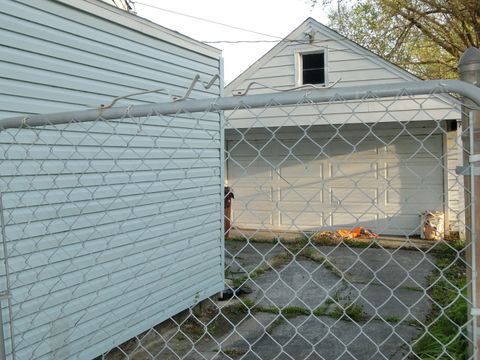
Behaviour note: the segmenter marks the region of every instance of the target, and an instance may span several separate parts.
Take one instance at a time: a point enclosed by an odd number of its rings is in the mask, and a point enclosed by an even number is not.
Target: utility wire
[[[152,8],[177,15],[186,17],[222,26],[229,28],[238,30],[251,33],[281,40],[284,38],[256,31],[248,29],[227,24],[195,16],[175,11],[163,8],[153,5],[145,3],[141,1],[135,1],[135,4],[138,4]]]
[[[308,44],[318,48],[326,48],[330,51],[336,51],[357,54],[357,52],[347,48],[341,49],[329,46],[320,46],[315,43],[338,42],[338,40],[328,39],[330,40],[315,41],[311,42],[307,40],[304,41],[285,38],[252,30],[223,23],[175,11],[163,8],[153,5],[142,2],[144,1],[129,0],[137,4],[138,4],[166,12],[190,18],[209,23],[233,29],[268,37],[276,39],[277,40],[242,40],[236,41],[232,40],[218,41],[203,41],[203,43],[210,44],[218,44],[222,43],[229,44],[254,43],[278,43],[280,42],[285,43]],[[373,53],[371,54],[364,54],[364,56],[374,58],[378,57],[383,58],[383,56]]]

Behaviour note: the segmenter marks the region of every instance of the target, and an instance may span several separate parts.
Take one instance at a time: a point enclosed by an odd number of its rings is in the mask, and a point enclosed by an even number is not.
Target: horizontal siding
[[[75,336],[86,341],[81,348],[97,345],[98,340],[87,335],[99,327],[103,333],[121,323],[122,318],[150,318],[137,308],[144,305],[147,298],[156,297],[156,311],[161,312],[167,306],[162,299],[168,299],[176,293],[179,282],[184,281],[181,288],[190,288],[191,305],[196,293],[209,289],[220,289],[222,275],[220,231],[221,182],[219,125],[217,119],[217,131],[197,128],[193,130],[146,125],[153,131],[146,137],[136,124],[111,123],[109,135],[104,123],[89,126],[88,136],[80,131],[80,124],[61,126],[61,130],[45,129],[8,130],[2,133],[0,140],[5,156],[0,163],[7,245],[9,250],[14,322],[17,350],[26,354],[52,337],[51,345],[63,335],[52,335],[54,323],[60,321],[76,325],[69,330],[73,341]],[[63,357],[60,348],[51,347],[45,354],[34,352],[34,358],[76,358],[80,349],[70,348],[70,352]],[[190,275],[204,273],[205,264],[217,274],[206,288],[199,288],[202,278],[193,285]],[[137,334],[133,332],[134,327],[125,327],[117,339],[118,344]],[[116,311],[105,323],[99,322],[106,310]],[[162,297],[156,295],[152,287],[163,289]],[[121,295],[130,301],[115,305]],[[154,325],[163,319],[151,317],[150,326]],[[209,126],[214,122],[211,117],[205,124]],[[84,326],[79,317],[88,319]],[[114,124],[119,126],[119,135]]]
[[[242,76],[227,87],[227,91],[243,90],[252,82],[257,82],[270,87],[285,89],[295,86],[295,61],[294,56],[296,51],[326,50],[327,56],[327,78],[330,83],[337,82],[335,86],[340,87],[398,82],[404,79],[378,63],[374,54],[368,55],[360,54],[340,41],[335,41],[316,31],[314,44],[303,44],[303,33],[299,34],[299,44],[287,45],[282,48],[271,57],[262,61],[261,65],[253,71],[248,69]],[[266,92],[259,89],[251,88],[251,94]]]
[[[15,1],[9,1],[0,10],[0,62],[2,66],[0,97],[7,99],[0,109],[0,117],[8,116],[6,112],[41,113],[71,110],[83,107],[94,107],[109,102],[114,97],[149,89],[167,89],[163,95],[153,94],[137,96],[129,100],[123,100],[119,104],[146,102],[171,101],[166,94],[183,95],[197,73],[205,80],[219,72],[219,60],[147,36],[55,2],[44,1],[25,4]],[[218,84],[208,90],[198,87],[192,92],[192,97],[210,97],[220,92]]]
[[[4,210],[12,299],[12,311],[17,359],[91,359],[223,289],[221,205],[222,200],[220,115],[199,113],[47,126],[31,129],[10,129],[0,133],[0,185]],[[7,2],[0,10],[0,83],[0,117],[24,114],[46,113],[96,107],[111,102],[113,98],[148,89],[166,89],[161,92],[137,96],[119,101],[118,105],[172,101],[169,95],[183,95],[197,73],[204,82],[220,72],[219,59],[198,51],[176,45],[55,1],[16,0]],[[217,97],[221,90],[217,84],[206,91],[200,84],[191,94],[192,98]]]
[[[308,103],[294,106],[280,106],[263,109],[248,109],[238,108],[237,110],[225,112],[226,122],[226,127],[239,129],[251,127],[272,127],[279,126],[340,124],[347,123],[351,124],[358,123],[376,123],[386,122],[395,123],[403,121],[422,121],[457,118],[458,114],[446,102],[424,96],[413,96],[400,99],[386,98],[376,101],[369,100],[363,101],[337,101],[330,103],[320,103],[313,105]],[[265,89],[261,91],[267,92],[272,90]]]

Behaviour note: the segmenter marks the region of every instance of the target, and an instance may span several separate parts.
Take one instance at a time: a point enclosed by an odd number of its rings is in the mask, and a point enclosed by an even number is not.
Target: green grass
[[[245,349],[233,348],[226,348],[221,351],[226,355],[232,358],[234,357],[238,357],[243,355],[247,352]]]
[[[275,314],[280,314],[286,319],[293,318],[299,316],[307,316],[311,314],[310,310],[306,308],[297,306],[288,306],[283,308],[279,308],[274,306],[255,306],[252,310],[256,312],[261,312]]]
[[[267,327],[266,332],[269,334],[271,334],[274,329],[279,326],[285,322],[285,319],[282,317],[278,317]]]
[[[315,316],[319,316],[326,315],[327,311],[329,307],[329,305],[325,304],[324,305],[317,307],[313,312],[313,313]]]
[[[267,263],[262,265],[258,267],[254,270],[247,274],[238,277],[234,277],[232,280],[234,288],[237,288],[241,286],[248,280],[252,280],[258,277],[271,270],[279,267],[288,262],[292,259],[291,255],[286,252],[281,252],[281,253],[270,259]]]
[[[395,316],[387,316],[382,319],[384,320],[391,323],[398,323],[400,320],[400,318]]]
[[[281,309],[281,313],[286,319],[291,318],[299,316],[307,316],[311,314],[310,310],[306,308],[295,306],[289,306]]]
[[[352,303],[342,307],[338,306],[328,315],[342,320],[358,322],[365,320],[367,316],[364,312],[362,306]]]
[[[280,309],[276,307],[272,306],[263,306],[257,305],[253,310],[256,312],[261,312],[265,313],[278,314],[280,313]]]
[[[413,286],[400,286],[399,288],[412,291],[420,292],[424,292],[424,289],[419,287]]]
[[[438,254],[436,265],[442,272],[438,271],[429,279],[432,286],[428,292],[431,297],[438,305],[434,305],[428,318],[427,331],[418,340],[413,349],[416,355],[421,359],[456,359],[460,360],[469,359],[468,346],[469,342],[467,336],[465,326],[468,320],[467,311],[468,306],[466,298],[466,267],[461,258],[456,251],[458,244],[453,244],[454,250],[445,245],[443,252]]]
[[[252,308],[254,305],[254,301],[248,298],[245,298],[241,300],[244,305],[248,308]]]

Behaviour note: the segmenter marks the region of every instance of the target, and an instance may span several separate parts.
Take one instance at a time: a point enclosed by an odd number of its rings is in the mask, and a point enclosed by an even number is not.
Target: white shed
[[[4,299],[2,305],[7,354],[12,354],[10,333],[12,329],[16,359],[91,359],[136,336],[175,314],[223,289],[222,202],[223,198],[222,151],[220,115],[211,113],[198,118],[191,114],[178,114],[174,117],[153,115],[145,119],[124,119],[58,126],[3,130],[0,134],[0,185],[5,223],[5,239],[10,288],[6,288],[5,270],[2,264],[0,290],[11,292],[11,314]],[[0,9],[0,118],[95,108],[118,97],[153,89],[165,90],[121,99],[115,106],[172,101],[171,95],[183,96],[197,74],[205,82],[222,73],[221,52],[214,48],[97,0],[11,0],[2,2]],[[219,96],[224,86],[218,81],[208,89],[197,85],[189,96],[196,99]],[[9,328],[9,315],[13,320],[13,329]]]
[[[278,107],[273,104],[265,109],[237,110],[226,114],[227,167],[226,178],[235,195],[233,210],[233,225],[241,229],[284,231],[313,231],[358,226],[364,226],[386,235],[416,235],[420,233],[420,214],[426,210],[445,211],[448,229],[455,229],[460,219],[458,212],[459,188],[455,182],[454,170],[459,156],[454,147],[457,136],[457,120],[461,118],[452,98],[444,101],[440,98],[419,96],[399,100],[389,99],[329,104],[305,104],[294,107]],[[310,17],[227,86],[225,90],[226,95],[243,93],[251,85],[248,94],[269,93],[273,89],[284,90],[311,83],[327,87],[332,85],[337,88],[350,86],[394,83],[419,80],[415,76],[385,60],[316,21]]]

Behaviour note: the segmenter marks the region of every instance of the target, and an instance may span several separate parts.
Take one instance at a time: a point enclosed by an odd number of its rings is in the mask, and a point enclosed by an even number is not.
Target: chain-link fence
[[[4,247],[7,261],[4,286],[9,302],[2,300],[6,352],[20,359],[70,359],[74,358],[137,359],[476,359],[475,285],[475,208],[472,145],[475,140],[471,125],[475,110],[464,106],[457,93],[480,104],[480,90],[464,83],[450,81],[409,83],[363,88],[340,88],[248,95],[105,110],[100,117],[95,112],[29,118],[19,123],[10,119],[1,135],[3,155],[0,164]]]

